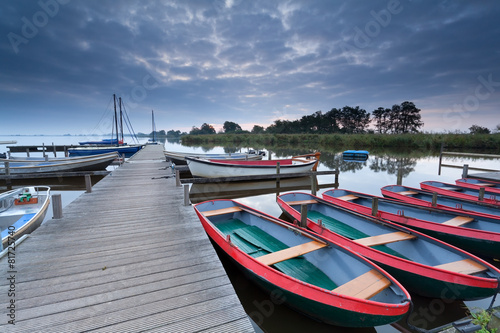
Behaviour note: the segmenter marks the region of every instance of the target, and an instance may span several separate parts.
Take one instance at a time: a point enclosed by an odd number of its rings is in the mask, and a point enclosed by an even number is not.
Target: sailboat
[[[159,144],[157,140],[157,135],[155,123],[154,116],[154,112],[152,109],[152,138],[149,139],[147,143],[148,144]]]
[[[87,145],[79,147],[73,147],[68,150],[70,156],[82,156],[93,155],[112,152],[117,152],[121,155],[123,155],[126,157],[130,157],[138,151],[143,148],[144,145],[140,144],[131,145],[127,144],[123,144],[123,120],[122,101],[120,96],[119,101],[120,117],[118,118],[117,111],[116,102],[116,96],[117,95],[113,94],[114,108],[114,123],[113,125],[116,130],[116,137],[112,140],[110,145]],[[118,119],[120,120],[120,131],[118,125]]]

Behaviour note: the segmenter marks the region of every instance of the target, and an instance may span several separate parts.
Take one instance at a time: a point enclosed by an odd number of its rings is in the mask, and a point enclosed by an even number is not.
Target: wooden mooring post
[[[91,193],[92,191],[92,183],[90,174],[86,174],[85,177],[85,183],[86,189],[86,193]]]
[[[52,201],[53,213],[53,219],[60,219],[63,217],[62,202],[61,194],[53,194],[51,197]]]

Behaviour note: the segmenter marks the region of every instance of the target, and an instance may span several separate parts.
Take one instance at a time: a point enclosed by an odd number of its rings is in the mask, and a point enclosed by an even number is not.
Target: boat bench
[[[313,199],[310,199],[308,200],[291,201],[286,203],[291,206],[296,205],[309,204],[313,204],[317,203],[317,201]]]
[[[222,215],[224,214],[238,212],[243,210],[241,208],[237,206],[233,206],[233,207],[219,209],[202,212],[203,215],[207,217],[218,215]]]
[[[402,195],[413,195],[418,194],[418,192],[410,190],[406,190],[408,191],[405,191],[395,192]]]
[[[463,216],[459,216],[455,217],[442,223],[443,225],[456,226],[461,226],[470,222],[474,221],[474,218]]]
[[[476,183],[475,185],[482,187],[491,187],[495,185],[491,183],[490,183]]]
[[[449,263],[438,265],[433,267],[455,272],[458,273],[471,275],[472,274],[479,273],[488,270],[488,268],[477,262],[471,259],[466,259],[462,260]]]
[[[329,244],[321,242],[314,240],[313,241],[295,246],[288,248],[275,252],[270,253],[256,258],[256,260],[264,264],[269,266],[279,262],[294,258],[313,251],[324,247]]]
[[[396,232],[378,235],[354,240],[356,243],[367,246],[374,246],[387,244],[400,241],[417,238],[416,236],[411,234],[399,231],[400,232]]]
[[[354,195],[350,194],[348,195],[341,196],[336,198],[340,200],[349,201],[354,200],[360,198]]]
[[[391,285],[391,281],[384,276],[376,270],[371,270],[354,279],[332,290],[334,292],[345,295],[363,299],[369,299],[379,293],[383,290],[387,288]]]

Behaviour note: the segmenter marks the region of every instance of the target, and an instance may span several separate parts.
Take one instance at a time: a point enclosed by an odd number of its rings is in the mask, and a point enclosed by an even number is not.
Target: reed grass
[[[500,152],[500,133],[492,134],[430,134],[426,133],[408,134],[254,134],[245,133],[241,134],[186,135],[181,138],[184,145],[202,145],[211,144],[224,146],[233,145],[251,147],[273,146],[278,147],[309,147],[314,146],[318,149],[329,148],[367,149],[380,148],[396,148],[426,150],[440,150],[443,144],[447,151],[454,149],[459,150],[479,150],[494,153]]]

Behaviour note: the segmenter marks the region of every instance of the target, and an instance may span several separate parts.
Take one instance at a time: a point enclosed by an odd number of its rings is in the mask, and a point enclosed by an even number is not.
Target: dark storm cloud
[[[500,10],[495,1],[414,1],[404,0],[344,2],[340,1],[172,1],[105,1],[53,0],[29,1],[9,1],[1,11],[0,27],[2,60],[0,69],[0,98],[5,102],[1,112],[13,112],[20,109],[37,114],[50,111],[53,115],[66,112],[93,125],[91,117],[99,117],[112,92],[123,96],[137,122],[147,122],[141,118],[155,108],[159,127],[188,129],[206,122],[221,124],[227,120],[249,125],[253,123],[268,126],[278,117],[294,119],[319,110],[327,111],[334,107],[357,105],[370,111],[380,106],[388,107],[406,100],[414,101],[421,108],[427,129],[448,130],[440,113],[448,112],[450,130],[468,128],[472,119],[462,116],[468,112],[483,126],[494,124],[492,109],[498,105],[500,88],[498,37],[500,28],[496,22]],[[84,123],[78,122],[70,131],[80,131]],[[183,112],[189,112],[190,117],[178,117]]]

